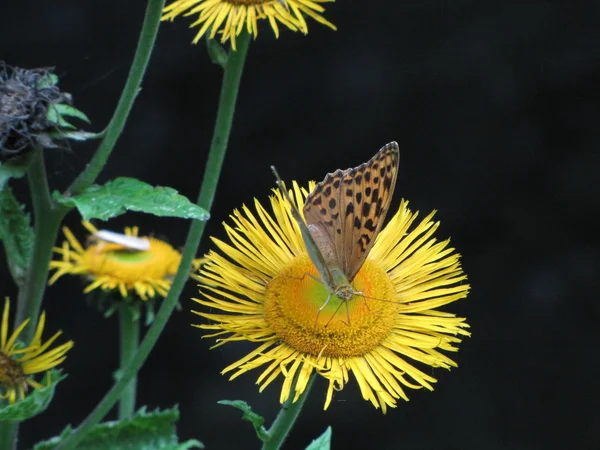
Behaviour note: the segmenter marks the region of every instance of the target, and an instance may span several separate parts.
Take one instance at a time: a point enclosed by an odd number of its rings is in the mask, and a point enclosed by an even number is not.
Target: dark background
[[[262,21],[257,41],[251,45],[228,152],[202,251],[208,250],[208,235],[224,236],[220,224],[236,206],[266,198],[274,184],[268,165],[275,164],[285,179],[321,179],[326,172],[360,164],[388,141],[397,140],[401,148],[401,167],[393,208],[405,197],[422,213],[438,208],[439,238],[452,237],[472,286],[470,296],[447,309],[467,317],[473,333],[455,356],[459,369],[431,371],[439,380],[435,391],[410,391],[410,399],[384,415],[362,399],[355,382],[336,395],[328,412],[322,410],[326,385],[319,380],[285,448],[302,449],[329,425],[333,426],[333,449],[600,449],[599,287],[600,122],[600,2],[534,2],[402,1],[382,0],[377,2],[343,1],[327,5],[326,17],[340,28],[336,33],[310,20],[307,37],[282,28],[279,41]],[[99,182],[119,176],[138,177],[151,184],[171,186],[190,198],[196,198],[210,141],[220,86],[220,69],[209,62],[203,44],[192,46],[191,17],[162,25],[149,70],[126,129]],[[144,13],[144,2],[64,0],[60,2],[10,2],[0,15],[0,58],[19,67],[55,66],[63,90],[73,93],[76,106],[90,115],[94,132],[106,126],[127,74]],[[210,352],[189,311],[196,288],[191,280],[181,300],[185,310],[175,314],[139,376],[139,404],[166,408],[178,402],[182,414],[178,427],[181,439],[198,438],[210,449],[260,448],[249,424],[241,421],[239,411],[215,404],[218,399],[245,399],[270,422],[278,410],[279,382],[259,394],[255,383],[259,370],[230,382],[218,372],[254,346],[240,342]],[[117,317],[106,321],[86,305],[79,280],[67,276],[47,291],[44,306],[49,311],[48,334],[59,328],[77,343],[63,367],[68,374],[48,412],[23,424],[21,449],[58,433],[67,423],[78,424],[108,389],[118,362]],[[51,185],[63,189],[87,162],[96,144],[72,144],[70,148],[47,152]],[[188,227],[185,221],[129,213],[107,224],[113,231],[134,223],[181,247]],[[0,296],[17,297],[3,263]],[[76,235],[85,238],[76,212],[66,218]],[[11,182],[25,200],[24,182]]]

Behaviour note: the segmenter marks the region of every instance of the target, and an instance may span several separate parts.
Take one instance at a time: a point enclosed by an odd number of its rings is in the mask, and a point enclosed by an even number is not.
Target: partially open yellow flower
[[[0,397],[7,399],[10,404],[25,397],[29,387],[36,389],[45,387],[35,380],[31,375],[47,371],[62,363],[66,358],[66,354],[74,345],[72,340],[49,351],[50,347],[62,333],[61,331],[54,334],[50,339],[45,342],[41,339],[45,323],[45,313],[41,314],[34,336],[30,344],[26,346],[21,345],[17,340],[20,334],[29,323],[29,319],[25,320],[8,338],[10,301],[6,297],[0,330],[0,387],[2,391]]]
[[[432,221],[433,212],[420,221],[403,200],[398,211],[379,235],[365,262],[352,282],[355,295],[346,302],[334,296],[328,301],[330,293],[318,279],[318,273],[307,254],[297,222],[291,217],[290,206],[278,190],[270,199],[270,213],[255,199],[255,212],[245,206],[230,217],[234,226],[224,225],[230,244],[214,238],[218,251],[211,251],[198,277],[202,298],[194,300],[205,308],[192,312],[211,321],[195,325],[206,330],[213,330],[219,346],[229,342],[246,340],[259,344],[253,351],[224,369],[223,373],[234,371],[231,379],[253,369],[264,367],[258,381],[261,391],[280,376],[284,379],[279,401],[283,402],[290,397],[295,401],[305,389],[311,374],[315,371],[329,381],[324,408],[329,406],[334,390],[342,389],[352,373],[357,380],[364,399],[385,411],[400,398],[408,400],[405,388],[432,390],[436,379],[416,366],[455,368],[457,364],[441,351],[455,352],[463,336],[469,336],[465,319],[437,309],[467,296],[469,288],[459,262],[459,257],[449,245],[449,240],[438,242],[433,236],[440,223]],[[308,191],[294,183],[293,193],[300,212]],[[295,376],[298,377],[294,394],[292,387]]]
[[[127,297],[131,292],[135,292],[143,301],[158,295],[167,296],[181,259],[181,254],[166,242],[152,237],[140,237],[148,243],[148,250],[137,250],[120,243],[107,242],[92,238],[98,231],[90,222],[82,222],[92,235],[88,241],[91,244],[84,248],[68,227],[63,227],[63,232],[67,240],[59,247],[54,248],[55,253],[62,255],[62,259],[50,261],[50,269],[56,269],[48,284],[52,284],[64,274],[80,275],[90,280],[90,284],[84,290],[84,294],[98,288],[106,291],[117,289],[123,297]],[[125,236],[138,237],[138,227],[126,227]],[[197,270],[203,259],[195,259],[193,263],[193,269]]]
[[[193,41],[196,44],[208,30],[210,39],[214,38],[218,32],[222,33],[221,43],[231,39],[232,48],[236,50],[236,38],[244,28],[256,38],[258,31],[258,20],[267,18],[277,38],[279,34],[278,22],[294,31],[300,31],[304,34],[308,33],[308,27],[303,15],[309,16],[317,21],[335,30],[335,26],[322,17],[324,10],[320,3],[332,2],[335,0],[176,0],[164,8],[163,20],[171,20],[182,14],[186,16],[199,14],[198,18],[190,27],[202,25]]]

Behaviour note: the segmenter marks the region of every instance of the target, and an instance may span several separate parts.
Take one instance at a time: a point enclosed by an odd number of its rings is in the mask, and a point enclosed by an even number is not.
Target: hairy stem
[[[147,332],[135,356],[123,370],[120,378],[94,409],[72,434],[56,450],[74,449],[93,426],[100,422],[118,400],[128,383],[138,373],[163,330],[174,308],[188,278],[192,261],[197,251],[205,226],[205,222],[194,221],[191,226],[186,241],[178,270],[168,294],[161,306],[152,325]],[[226,150],[234,114],[238,91],[250,37],[245,31],[238,39],[238,51],[230,53],[224,75],[214,133],[197,204],[208,211],[212,206]]]
[[[21,335],[24,342],[29,342],[33,335],[35,328],[47,282],[49,265],[52,255],[52,251],[61,222],[64,216],[64,211],[55,209],[50,195],[45,166],[43,148],[35,148],[28,170],[28,180],[33,206],[34,228],[34,242],[25,281],[19,292],[15,321],[15,327],[19,326],[27,318],[31,319],[30,326],[26,327]]]
[[[133,307],[124,302],[119,309],[120,337],[120,367],[121,371],[128,365],[135,355],[138,348],[141,322],[139,317],[135,317]],[[124,390],[119,401],[119,419],[131,418],[135,410],[137,387],[137,377],[135,374]]]
[[[164,7],[165,0],[148,0],[148,3],[137,48],[127,80],[112,118],[104,133],[103,139],[91,160],[83,172],[78,176],[67,190],[65,194],[74,195],[78,194],[93,183],[104,167],[124,127],[140,88],[141,83],[150,59],[151,53],[154,46],[159,27],[161,14]]]
[[[292,402],[294,391],[293,387],[289,398],[282,406],[278,415],[272,426],[268,431],[270,437],[263,445],[262,450],[276,450],[280,449],[288,435],[300,413],[314,382],[315,374],[313,373],[305,389],[296,402]]]

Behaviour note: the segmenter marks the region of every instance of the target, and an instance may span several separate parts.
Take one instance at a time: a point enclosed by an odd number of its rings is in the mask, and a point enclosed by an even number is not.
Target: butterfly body
[[[326,286],[330,293],[345,301],[350,300],[355,293],[351,283],[366,259],[382,226],[393,195],[398,171],[399,157],[399,149],[396,142],[391,142],[379,150],[369,161],[356,167],[327,174],[322,182],[318,183],[306,199],[303,209],[303,217],[291,201],[287,192],[275,171],[281,190],[292,206],[292,214],[300,227],[303,240],[309,256],[319,272],[321,282]]]

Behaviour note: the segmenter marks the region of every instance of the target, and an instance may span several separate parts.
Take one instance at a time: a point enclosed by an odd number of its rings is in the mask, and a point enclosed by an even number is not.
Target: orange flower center
[[[265,317],[270,326],[281,340],[300,352],[331,357],[349,357],[362,355],[370,351],[391,333],[400,307],[394,287],[387,273],[376,264],[367,259],[352,283],[355,294],[350,300],[344,301],[332,294],[318,279],[318,273],[307,254],[295,259],[274,279],[267,285],[264,306]]]

